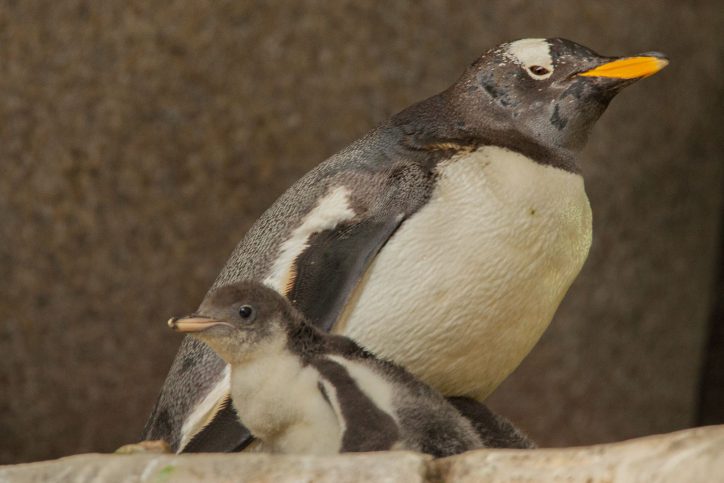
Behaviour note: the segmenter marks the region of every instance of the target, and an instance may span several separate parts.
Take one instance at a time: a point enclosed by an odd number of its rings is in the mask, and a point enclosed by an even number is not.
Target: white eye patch
[[[539,80],[546,79],[552,75],[553,71],[553,65],[552,58],[550,54],[550,44],[544,39],[523,39],[508,44],[505,53],[506,57],[519,64],[523,67],[530,77]]]

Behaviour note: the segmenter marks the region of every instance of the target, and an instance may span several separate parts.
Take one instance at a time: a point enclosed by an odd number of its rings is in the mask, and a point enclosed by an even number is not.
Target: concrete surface
[[[713,426],[607,445],[564,449],[532,450],[478,450],[439,460],[418,453],[404,452],[362,453],[322,457],[318,456],[250,454],[140,455],[111,455],[89,454],[36,463],[0,467],[0,482],[138,482],[170,483],[175,482],[212,482],[233,481],[256,482],[417,482],[440,483],[603,482],[612,483],[651,482],[714,481],[724,473],[724,426]]]

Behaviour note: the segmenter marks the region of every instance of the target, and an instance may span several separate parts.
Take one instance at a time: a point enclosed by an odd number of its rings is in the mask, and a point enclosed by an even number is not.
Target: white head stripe
[[[537,79],[543,79],[549,77],[553,71],[553,65],[552,58],[550,54],[550,44],[544,39],[523,39],[508,44],[506,51],[507,57],[526,68],[533,66],[540,66],[547,69],[549,73],[542,76],[531,75]]]

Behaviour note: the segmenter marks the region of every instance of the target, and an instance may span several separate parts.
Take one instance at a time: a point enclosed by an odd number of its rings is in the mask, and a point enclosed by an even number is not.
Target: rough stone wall
[[[301,174],[396,111],[447,86],[480,52],[502,41],[524,37],[564,36],[610,55],[661,49],[673,62],[664,72],[625,91],[601,120],[581,161],[594,213],[594,241],[591,256],[541,344],[492,398],[492,404],[546,445],[601,442],[685,427],[692,422],[704,328],[710,299],[722,181],[722,10],[716,1],[462,1],[424,0],[419,2],[289,1],[14,1],[0,1],[0,451],[0,462],[26,461],[88,451],[106,451],[137,438],[180,340],[163,323],[169,316],[193,310],[236,243],[257,216]]]

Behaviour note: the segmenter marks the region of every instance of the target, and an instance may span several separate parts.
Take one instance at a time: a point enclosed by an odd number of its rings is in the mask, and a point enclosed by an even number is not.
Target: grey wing
[[[346,223],[329,230],[315,234],[309,248],[300,254],[295,263],[296,276],[286,295],[295,307],[299,309],[316,326],[328,332],[333,327],[355,287],[365,272],[371,261],[403,221],[405,214],[397,213],[385,218],[371,219],[356,223]]]
[[[329,359],[319,359],[312,363],[325,381],[320,387],[324,395],[344,429],[342,436],[340,452],[389,451],[400,439],[400,431],[397,423],[393,417],[379,408],[374,402],[359,386],[343,365]],[[325,391],[325,383],[331,387],[332,391]]]
[[[427,198],[431,184],[431,174],[413,163],[399,163],[380,170],[368,169],[349,176],[341,170],[325,179],[316,180],[318,191],[345,183],[351,188],[355,216],[327,229],[312,234],[303,250],[290,262],[284,294],[318,327],[329,331],[338,318],[354,289],[376,255],[405,219],[419,208]],[[233,417],[233,407],[222,402],[228,397],[228,380],[220,376],[225,364],[203,344],[194,345],[193,354],[188,351],[185,343],[177,356],[177,361],[195,357],[204,364],[189,363],[185,371],[171,371],[164,385],[161,396],[145,431],[145,439],[164,439],[177,451],[188,449],[195,451],[233,451],[246,445],[250,440],[249,432]],[[233,266],[242,258],[257,257],[269,260],[269,250],[276,250],[280,246],[264,245],[265,254],[239,247],[220,276],[221,281],[232,282],[236,279],[253,278],[263,281],[265,274],[261,271],[250,274]],[[281,217],[279,206],[285,203],[284,196],[270,209],[272,219]],[[258,223],[265,226],[285,225],[285,219],[275,223],[263,217]],[[195,386],[193,381],[204,381],[202,386]],[[219,400],[208,401],[214,393]],[[200,409],[206,408],[211,412],[203,413]],[[217,381],[209,387],[208,380]]]

